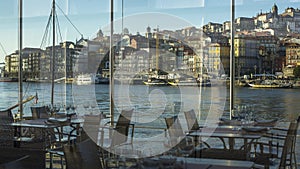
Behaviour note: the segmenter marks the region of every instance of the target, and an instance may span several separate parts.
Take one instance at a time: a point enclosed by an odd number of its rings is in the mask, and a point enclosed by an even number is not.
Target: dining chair
[[[32,118],[33,119],[38,119],[42,118],[46,119],[50,117],[50,114],[49,116],[47,106],[36,106],[34,107],[29,107],[31,108]]]
[[[178,138],[181,137],[183,137],[185,134],[180,123],[178,116],[174,116],[172,117],[166,117],[165,120],[166,125],[169,137],[169,141],[167,146],[168,146],[172,147],[177,145],[179,142]]]
[[[98,138],[99,132],[100,123],[103,118],[104,117],[100,114],[101,115],[84,115],[84,123],[82,127],[82,128],[85,132],[83,133],[87,135],[94,141],[97,142]],[[81,139],[82,137],[84,140],[85,135],[81,135],[83,136],[79,138]]]
[[[115,126],[111,126],[111,122],[107,122],[104,126],[100,126],[99,128],[100,138],[97,142],[97,144],[101,146],[100,151],[101,151],[100,156],[102,162],[105,163],[106,159],[111,156],[112,156],[116,155],[111,152],[113,152],[117,149],[123,146],[130,145],[131,149],[133,149],[134,126],[134,124],[131,124],[131,120],[133,112],[133,109],[129,110],[122,110],[116,122],[114,122]],[[130,139],[128,142],[128,138],[130,134]],[[131,127],[131,132],[130,130]]]
[[[192,110],[186,111],[184,113],[188,127],[189,130],[192,131],[196,131],[200,129],[201,127],[198,122],[195,111],[193,110],[195,109],[190,109]]]
[[[71,122],[67,119],[64,121],[62,121],[48,120],[44,122],[47,123],[45,124],[57,126],[54,128],[49,129],[48,134],[49,132],[49,146],[47,149],[47,153],[49,153],[50,159],[50,169],[54,168],[53,167],[54,161],[54,157],[57,157],[61,160],[59,160],[61,168],[63,169],[63,164],[65,156],[64,152],[63,151],[63,146],[67,144],[68,145],[74,144],[76,142],[77,138],[73,133],[71,133],[64,128],[68,126],[69,126]]]
[[[20,146],[21,144],[25,145],[33,143],[34,147],[33,145],[34,148],[41,147],[40,140],[34,138],[33,136],[37,136],[37,135],[32,133],[28,133],[24,132],[24,128],[23,130],[22,127],[20,131],[15,131],[13,125],[12,127],[11,123],[15,122],[14,116],[11,110],[0,111],[0,146],[2,146],[7,147],[5,146],[11,147]],[[18,136],[14,135],[17,134],[14,132],[18,132],[19,134]]]
[[[115,123],[115,126],[112,127],[110,126],[111,122],[107,122],[102,128],[100,125],[100,134],[101,132],[100,141],[100,145],[103,147],[109,146],[110,148],[124,144],[128,144],[128,136],[131,135],[129,144],[133,145],[132,144],[133,140],[134,128],[134,124],[131,124],[131,120],[133,112],[133,109],[130,110],[122,110],[121,114],[119,115],[118,119]],[[104,134],[105,130],[112,132],[108,139],[104,139]],[[131,133],[129,133],[130,129],[132,126]]]
[[[184,113],[186,120],[189,131],[190,132],[198,131],[202,129],[203,127],[204,126],[200,126],[197,119],[196,114],[194,110],[195,109],[190,109],[192,110],[186,111]],[[198,139],[200,138],[195,138],[195,140],[196,146],[203,145],[207,146],[205,147],[210,147],[210,145],[206,142],[202,140]]]
[[[295,144],[296,144],[297,130],[299,126],[300,120],[300,118],[298,118],[297,122],[291,122],[285,135],[279,135],[281,136],[275,135],[268,135],[266,136],[269,141],[267,142],[257,142],[258,148],[259,146],[259,151],[255,153],[255,158],[252,160],[256,163],[265,166],[265,168],[276,165],[276,158],[279,163],[277,164],[279,168],[279,169],[283,169],[287,167],[288,166],[292,167],[297,168]],[[283,143],[282,145],[280,141],[284,142]]]
[[[66,165],[66,169],[102,169],[101,161],[100,161],[98,148],[97,144],[91,139],[89,138],[79,143],[77,143],[73,145],[64,145],[63,147],[63,151],[65,155]]]
[[[166,117],[165,120],[169,137],[168,144],[165,144],[165,146],[169,146],[170,148],[170,150],[164,153],[174,155],[174,151],[175,153],[175,155],[178,155],[183,156],[182,151],[179,150],[182,149],[182,145],[189,145],[188,147],[192,146],[189,144],[188,143],[190,139],[191,136],[186,135],[186,134],[183,130],[179,119],[178,116],[175,116],[171,117]],[[202,155],[203,150],[210,149],[210,145],[207,143],[203,141],[196,142],[195,138],[192,138],[193,146],[193,151],[190,153],[189,153],[188,157],[196,157],[196,158],[200,157],[200,153]],[[187,157],[187,154],[184,155]]]
[[[14,121],[11,110],[2,110],[4,111],[0,111],[0,146],[7,147],[12,147],[13,143],[13,141],[12,141],[14,137],[13,132],[14,131],[12,126],[10,124]]]

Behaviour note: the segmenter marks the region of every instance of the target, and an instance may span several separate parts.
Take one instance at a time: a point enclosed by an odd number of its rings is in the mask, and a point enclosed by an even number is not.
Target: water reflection
[[[281,119],[290,121],[291,119],[295,119],[299,114],[300,105],[299,103],[300,89],[256,89],[239,87],[235,89],[235,104],[238,105],[248,104],[254,106],[254,112],[256,115],[268,118],[273,117],[277,117]],[[65,92],[66,88],[64,84],[55,84],[55,103],[65,105],[72,105],[76,100],[75,104],[82,104],[88,101],[97,103],[100,112],[109,113],[109,85],[76,86],[70,87],[68,83],[67,88],[67,93]],[[206,118],[209,111],[221,109],[215,106],[217,106],[224,101],[225,105],[224,111],[229,112],[229,91],[227,88],[226,92],[219,92],[219,94],[213,93],[216,87],[201,88],[201,117]],[[0,94],[0,108],[4,109],[17,103],[18,93],[17,83],[2,83],[0,85],[1,96]],[[50,104],[50,84],[46,83],[25,83],[24,90],[26,93],[24,97],[38,93],[40,104]],[[150,106],[148,97],[143,98],[142,96],[154,90],[145,90],[145,86],[141,85],[130,86],[130,98],[134,108],[142,111],[145,110]],[[181,91],[173,87],[163,87],[161,90],[165,93],[167,99],[171,99],[166,104],[165,111],[172,111],[174,101],[180,101]],[[28,111],[28,104],[25,110]],[[73,92],[69,92],[71,88]]]

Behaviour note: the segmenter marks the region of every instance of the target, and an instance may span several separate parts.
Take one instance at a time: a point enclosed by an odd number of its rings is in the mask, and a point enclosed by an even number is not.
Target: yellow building
[[[255,36],[247,35],[236,35],[234,39],[235,40],[234,47],[235,65],[237,72],[236,70],[236,75],[239,76],[246,74],[254,73],[254,69],[255,65],[258,67],[260,67],[256,65],[259,65],[258,48],[257,49],[258,40]]]
[[[19,61],[19,57],[18,50],[16,53],[12,53],[12,54],[6,56],[5,59],[5,73],[10,77],[18,77]]]
[[[208,63],[209,61],[208,67],[208,71],[211,72],[216,72],[224,74],[229,74],[230,64],[230,47],[228,43],[211,43],[213,44],[209,45],[209,49],[208,54],[209,52],[209,56]],[[224,73],[223,71],[224,69]]]

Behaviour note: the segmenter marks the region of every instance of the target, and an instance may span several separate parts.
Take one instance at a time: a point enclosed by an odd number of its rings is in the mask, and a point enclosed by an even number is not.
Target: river
[[[176,108],[183,110],[193,109],[198,110],[199,106],[202,113],[200,117],[208,117],[208,114],[218,112],[217,117],[224,112],[228,112],[229,102],[229,88],[225,86],[221,86],[205,87],[201,89],[194,87],[171,87],[167,86],[161,87],[151,87],[143,85],[115,85],[114,95],[116,112],[126,108],[133,108],[140,113],[143,117],[141,122],[146,123],[151,122],[144,117],[150,114],[152,118],[156,118],[165,112],[174,112]],[[300,106],[299,102],[300,94],[300,89],[256,89],[244,87],[236,87],[234,93],[235,93],[234,102],[240,108],[244,106],[250,107],[253,114],[257,117],[261,117],[266,118],[271,117],[289,121],[296,118],[299,114]],[[74,105],[78,112],[87,112],[92,113],[103,112],[108,115],[109,109],[109,85],[100,85],[102,84],[81,86],[69,84],[55,84],[55,92],[54,97],[55,105],[62,107],[65,105]],[[47,83],[23,83],[24,98],[30,95],[38,95],[38,104],[45,105],[50,105],[50,98],[51,84]],[[0,82],[0,108],[5,109],[17,103],[18,99],[18,83],[10,82]],[[24,107],[24,114],[30,114],[30,107],[34,103],[29,101]]]

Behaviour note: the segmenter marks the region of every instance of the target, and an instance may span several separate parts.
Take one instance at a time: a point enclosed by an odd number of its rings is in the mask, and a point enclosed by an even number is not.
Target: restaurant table
[[[22,133],[21,132],[22,128],[36,129],[40,129],[42,132],[42,136],[43,140],[46,140],[47,136],[48,138],[51,133],[50,129],[51,130],[58,127],[62,127],[69,126],[71,127],[70,134],[71,136],[74,131],[77,131],[81,123],[83,123],[83,119],[79,119],[75,118],[68,120],[64,118],[59,118],[57,119],[53,118],[50,118],[46,119],[25,120],[17,122],[11,123],[11,126],[15,127],[14,128],[14,147],[20,147],[20,143],[23,141],[30,141],[31,138],[27,137],[22,137]],[[47,148],[46,142],[43,147],[45,149]]]
[[[244,141],[244,145],[247,145],[251,143],[255,140],[261,138],[264,133],[260,132],[249,132],[245,131],[241,128],[237,128],[233,126],[225,126],[227,127],[221,126],[219,126],[215,128],[210,128],[208,127],[200,129],[201,130],[194,131],[188,134],[189,136],[196,137],[211,137],[220,138],[222,141],[225,149],[234,149],[235,143],[235,139],[243,139]],[[226,145],[224,141],[224,139],[228,139],[228,148]]]
[[[218,150],[221,152],[220,150],[224,150],[224,152],[235,152],[238,154],[243,154],[238,156],[237,160],[238,159],[244,159],[249,160],[250,158],[251,152],[251,148],[254,142],[262,137],[264,133],[266,133],[269,128],[254,126],[241,127],[231,126],[217,126],[216,128],[210,127],[206,127],[196,131],[189,133],[188,135],[193,137],[202,141],[204,137],[205,138],[216,138],[220,139],[223,145],[223,149],[221,148],[215,148],[216,153]],[[242,141],[238,142],[243,144],[238,147],[236,145],[237,140],[241,140]],[[256,132],[253,132],[249,131],[251,129]],[[209,146],[208,150],[211,148]],[[249,130],[246,130],[246,128],[249,129]],[[228,140],[227,142],[224,140]]]
[[[168,160],[168,158],[176,158],[176,164],[174,165],[180,165],[180,168],[191,169],[250,169],[254,167],[254,162],[250,161],[232,160],[217,159],[199,158],[181,157],[177,157],[159,156],[161,157],[157,157],[151,158],[157,161],[159,163],[160,160]]]

